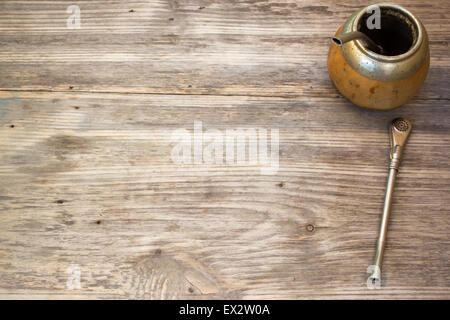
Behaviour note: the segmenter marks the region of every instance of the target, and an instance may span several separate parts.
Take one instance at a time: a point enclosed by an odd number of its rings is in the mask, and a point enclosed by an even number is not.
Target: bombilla
[[[368,48],[373,51],[377,53],[383,54],[383,48],[377,44],[369,37],[365,34],[359,31],[351,31],[353,32],[346,33],[339,36],[332,37],[332,41],[338,45],[341,46],[346,43],[352,41],[356,40],[360,40],[365,43]]]
[[[390,145],[391,143],[390,156],[389,177],[388,179],[383,212],[379,236],[377,244],[377,249],[374,266],[371,274],[369,280],[374,284],[381,282],[381,268],[387,232],[387,229],[391,207],[393,192],[396,178],[402,157],[403,149],[410,134],[412,127],[411,123],[407,120],[403,118],[397,118],[392,121],[389,128],[390,134]]]

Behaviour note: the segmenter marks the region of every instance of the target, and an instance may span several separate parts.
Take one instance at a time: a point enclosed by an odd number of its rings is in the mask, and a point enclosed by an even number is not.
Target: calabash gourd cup
[[[328,69],[330,77],[339,91],[349,100],[356,105],[366,108],[380,110],[389,110],[403,105],[414,96],[425,80],[429,67],[430,58],[427,33],[421,22],[405,9],[396,5],[382,3],[363,8],[352,15],[336,33],[331,43],[328,58]],[[370,10],[375,6],[379,9],[380,17],[380,28],[370,29],[368,21],[376,11]]]

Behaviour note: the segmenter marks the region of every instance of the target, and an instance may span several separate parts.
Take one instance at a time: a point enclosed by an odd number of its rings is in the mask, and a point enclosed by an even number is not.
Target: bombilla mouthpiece
[[[346,43],[352,41],[356,40],[360,40],[364,42],[367,47],[371,50],[377,53],[383,54],[383,48],[375,43],[374,41],[365,34],[359,31],[352,31],[354,32],[349,32],[338,36],[332,37],[332,41],[338,45],[341,46]]]
[[[391,168],[398,169],[402,155],[403,148],[406,143],[409,136],[411,132],[412,128],[411,122],[404,118],[396,118],[391,122],[390,129],[390,134],[391,150],[390,154],[391,160]]]
[[[381,269],[379,267],[375,267],[369,278],[370,281],[373,286],[376,286],[381,284]]]

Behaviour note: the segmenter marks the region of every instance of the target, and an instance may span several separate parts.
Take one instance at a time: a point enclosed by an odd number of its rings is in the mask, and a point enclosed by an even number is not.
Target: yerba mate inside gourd
[[[394,56],[403,54],[409,51],[413,47],[417,40],[417,27],[413,21],[408,16],[401,12],[391,8],[381,8],[380,29],[374,28],[369,30],[370,20],[368,25],[367,20],[374,14],[370,13],[363,15],[358,23],[358,31],[362,32],[372,39],[375,43],[383,48],[383,53],[377,51],[376,53],[388,56]]]

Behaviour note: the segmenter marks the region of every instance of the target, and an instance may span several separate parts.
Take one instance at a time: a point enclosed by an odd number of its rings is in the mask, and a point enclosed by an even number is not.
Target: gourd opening
[[[383,52],[377,52],[373,50],[376,53],[388,56],[394,56],[403,54],[407,52],[416,44],[418,37],[418,27],[412,17],[401,11],[391,7],[380,7],[380,20],[378,26],[375,22],[377,11],[368,12],[361,16],[357,24],[358,30],[366,35],[378,45],[383,48]]]

